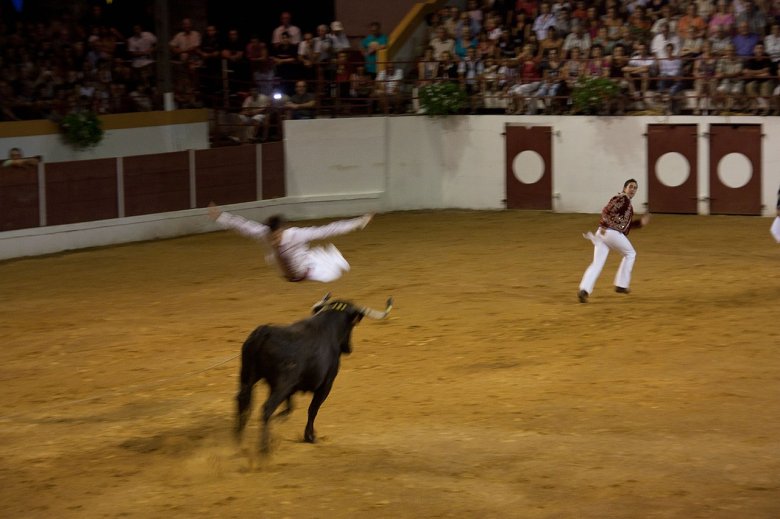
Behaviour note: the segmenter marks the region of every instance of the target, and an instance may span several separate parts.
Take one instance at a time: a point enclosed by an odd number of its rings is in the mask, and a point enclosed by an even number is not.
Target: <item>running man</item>
[[[589,232],[583,236],[594,244],[594,260],[586,270],[579,286],[578,298],[581,303],[586,303],[604,266],[610,250],[617,250],[623,257],[615,278],[615,292],[626,294],[630,292],[629,286],[636,253],[631,243],[627,237],[631,229],[646,226],[650,220],[649,213],[644,215],[638,220],[633,220],[633,208],[631,204],[631,200],[637,192],[638,184],[635,179],[629,179],[624,184],[623,191],[610,199],[602,211],[598,230],[595,235]]]

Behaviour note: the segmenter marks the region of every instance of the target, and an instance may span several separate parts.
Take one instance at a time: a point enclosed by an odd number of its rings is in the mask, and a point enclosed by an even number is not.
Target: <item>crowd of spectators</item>
[[[368,113],[380,109],[383,113],[414,111],[415,90],[435,81],[457,81],[472,100],[471,109],[496,105],[510,113],[569,112],[573,88],[584,78],[605,77],[617,84],[622,94],[605,113],[660,106],[679,113],[684,92],[696,92],[694,113],[742,110],[763,114],[780,111],[780,87],[777,80],[780,57],[780,0],[516,0],[468,0],[465,9],[447,6],[427,16],[428,40],[416,63],[381,63],[376,56],[389,43],[378,22],[371,24],[364,38],[351,43],[340,21],[334,21],[300,29],[289,12],[281,13],[279,26],[269,35],[242,34],[235,28],[224,29],[208,24],[198,30],[190,19],[182,19],[169,42],[159,42],[149,27],[135,25],[127,36],[103,19],[98,4],[86,18],[0,25],[0,120],[57,118],[75,110],[88,109],[100,114],[158,109],[163,106],[158,77],[158,47],[164,43],[169,49],[176,107],[214,106],[235,111],[243,125],[252,127],[242,140],[264,138],[273,112],[300,118],[314,116],[308,96],[315,98],[314,109],[329,105],[334,111],[352,101],[363,101]],[[304,81],[306,100],[296,103],[291,98],[301,94],[299,82]]]
[[[586,78],[607,78],[616,84],[621,94],[604,112],[659,108],[678,114],[684,102],[683,92],[692,92],[693,113],[743,111],[765,115],[780,112],[780,88],[777,81],[780,51],[780,2],[774,0],[561,0],[548,1],[518,0],[514,2],[468,0],[466,10],[448,6],[429,16],[430,42],[418,65],[418,81],[425,82],[447,80],[460,82],[468,93],[483,100],[500,99],[509,113],[565,112],[571,109],[570,93]]]

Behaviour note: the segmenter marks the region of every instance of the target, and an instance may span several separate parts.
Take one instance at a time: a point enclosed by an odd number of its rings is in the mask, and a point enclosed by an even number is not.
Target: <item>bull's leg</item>
[[[314,428],[314,421],[318,413],[320,407],[331,391],[333,381],[332,379],[328,381],[315,391],[308,409],[308,420],[305,429],[304,436],[304,440],[309,443],[315,443],[316,439],[316,436]]]
[[[242,432],[251,413],[252,390],[253,390],[254,383],[248,384],[242,383],[236,397],[237,405],[237,417],[235,433],[236,440],[240,441]]]
[[[278,388],[271,388],[269,396],[263,406],[260,449],[264,453],[269,452],[270,444],[270,437],[269,422],[276,408],[285,400],[290,398],[292,392],[291,388]]]
[[[286,418],[293,410],[292,394],[287,399],[285,408],[276,415],[277,418]]]

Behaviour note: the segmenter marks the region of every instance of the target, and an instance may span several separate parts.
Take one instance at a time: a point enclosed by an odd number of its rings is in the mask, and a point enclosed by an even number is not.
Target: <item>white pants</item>
[[[780,243],[780,216],[778,216],[774,219],[773,223],[770,228],[770,231],[775,240],[779,243]]]
[[[628,238],[623,233],[608,228],[603,236],[599,230],[591,239],[594,244],[594,254],[593,261],[586,270],[580,283],[579,290],[584,290],[589,294],[591,294],[605,264],[610,250],[615,250],[623,256],[615,278],[615,287],[629,288],[630,281],[636,253]]]
[[[350,270],[350,266],[338,249],[330,243],[322,247],[314,247],[310,250],[308,259],[309,269],[306,279],[325,283],[334,281]]]

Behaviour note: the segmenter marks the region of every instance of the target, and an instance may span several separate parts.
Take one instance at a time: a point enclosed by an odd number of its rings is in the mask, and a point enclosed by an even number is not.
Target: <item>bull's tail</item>
[[[240,381],[240,387],[236,397],[237,405],[237,418],[235,431],[237,440],[240,440],[241,434],[246,424],[251,413],[252,393],[253,387],[261,379],[258,375],[257,356],[257,346],[263,344],[268,334],[268,326],[262,326],[255,329],[246,340],[242,346],[241,358]]]

